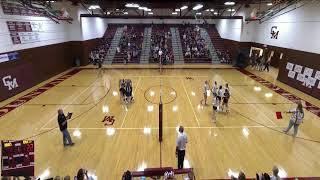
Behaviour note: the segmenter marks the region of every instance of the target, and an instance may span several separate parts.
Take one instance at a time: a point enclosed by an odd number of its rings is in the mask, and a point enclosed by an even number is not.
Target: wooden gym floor
[[[120,179],[123,172],[127,170],[141,170],[146,167],[172,166],[176,167],[177,161],[174,153],[177,134],[176,128],[180,125],[184,126],[189,139],[186,154],[185,166],[194,168],[197,179],[227,178],[231,174],[243,170],[248,177],[255,177],[256,172],[271,172],[272,165],[278,165],[281,170],[281,176],[294,177],[320,177],[320,167],[320,117],[305,109],[305,121],[300,127],[297,139],[280,132],[288,124],[289,116],[285,115],[283,120],[276,120],[275,111],[285,111],[295,107],[294,103],[286,98],[261,84],[238,70],[230,68],[218,69],[165,69],[160,76],[158,69],[107,69],[101,77],[96,69],[87,68],[66,77],[59,83],[9,112],[2,114],[0,128],[0,139],[19,139],[30,138],[35,140],[36,175],[61,176],[69,175],[74,176],[79,168],[83,167],[100,179],[114,180]],[[199,103],[202,98],[202,87],[205,80],[216,81],[220,84],[229,83],[231,90],[230,113],[218,113],[216,126],[211,122],[212,106],[203,106]],[[75,143],[74,147],[63,148],[62,141],[62,135],[57,128],[57,108],[63,108],[65,112],[73,112],[73,119],[68,123],[70,135]],[[273,69],[270,73],[247,70],[269,81],[320,108],[319,101],[287,86],[275,81],[277,70]],[[118,82],[120,78],[132,79],[135,102],[127,107],[119,102]],[[160,86],[161,82],[164,107],[164,140],[160,147],[158,140],[158,109]],[[31,89],[5,101],[0,103],[0,111],[4,112],[7,104],[22,97],[22,96],[63,75],[63,73]],[[106,125],[102,121],[107,116],[114,117],[114,125]],[[208,102],[212,101],[211,95]]]

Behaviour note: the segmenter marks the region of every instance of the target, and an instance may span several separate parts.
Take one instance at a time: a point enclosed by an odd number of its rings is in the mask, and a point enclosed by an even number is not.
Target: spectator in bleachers
[[[167,64],[172,62],[172,54],[171,39],[171,35],[168,28],[165,26],[160,25],[158,26],[153,26],[153,33],[151,39],[151,57],[153,62],[162,62],[162,64]]]
[[[239,178],[237,178],[233,176],[231,176],[231,180],[246,180],[246,176],[245,176],[244,172],[240,171],[238,177]]]
[[[272,170],[273,174],[271,177],[271,180],[281,180],[280,176],[278,175],[279,171],[278,167],[276,166],[274,166]]]
[[[90,176],[88,176],[88,171],[84,169],[82,169],[82,168],[78,170],[77,175],[77,180],[92,180],[94,179]]]
[[[200,30],[199,26],[195,26],[193,27],[189,25],[186,25],[183,29],[183,34],[182,36],[184,48],[185,50],[186,48],[185,57],[194,58],[207,58],[209,57],[208,48],[207,44],[206,44],[204,39],[200,36]]]

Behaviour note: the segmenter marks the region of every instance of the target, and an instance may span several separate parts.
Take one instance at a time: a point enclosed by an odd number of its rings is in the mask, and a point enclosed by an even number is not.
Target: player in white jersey
[[[213,123],[216,123],[216,114],[218,106],[218,102],[217,98],[213,98],[213,104],[212,102],[213,107],[213,111],[212,118]]]
[[[212,87],[212,91],[211,89],[213,96],[213,98],[216,98],[217,94],[218,86],[216,81],[215,81]]]
[[[222,108],[220,106],[223,95],[223,90],[221,85],[220,85],[218,90],[217,91],[217,98],[216,96],[217,103],[218,107],[217,105],[217,110],[220,110]]]
[[[204,105],[207,105],[207,93],[210,89],[210,87],[208,81],[205,81],[205,83],[203,87],[204,102]]]

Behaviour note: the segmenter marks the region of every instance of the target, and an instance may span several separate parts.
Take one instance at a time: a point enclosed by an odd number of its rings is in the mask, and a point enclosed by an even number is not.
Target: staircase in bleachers
[[[210,25],[207,27],[207,31],[211,39],[211,41],[214,47],[215,48],[219,58],[222,64],[223,63],[231,63],[231,56],[229,52],[225,47],[223,40],[220,35],[215,26],[216,25]]]
[[[210,37],[206,29],[204,28],[200,28],[200,34],[201,36],[205,41],[208,47],[210,54],[211,59],[213,64],[220,64],[220,61],[215,49],[213,45]]]
[[[182,64],[184,63],[184,59],[183,54],[181,43],[180,36],[178,29],[179,28],[174,27],[171,27],[170,29],[171,33],[172,45],[174,60],[174,64]]]
[[[123,32],[123,27],[118,27],[110,25],[109,26],[107,30],[106,34],[109,34],[109,29],[110,27],[110,34],[112,34],[111,32],[114,32],[113,35],[113,38],[111,42],[110,47],[108,50],[107,55],[105,59],[105,64],[111,64],[113,60],[116,53],[116,48],[118,47],[120,40],[121,37]],[[115,28],[116,30],[114,33]]]
[[[152,27],[145,27],[144,32],[143,42],[142,46],[142,50],[141,54],[140,61],[141,64],[145,64],[149,63],[150,54],[151,42]]]
[[[112,62],[113,64],[117,64],[121,63],[125,64],[130,63],[140,63],[140,58],[142,47],[144,32],[144,25],[138,25],[134,24],[136,25],[129,25],[125,26],[119,43],[120,51],[121,52],[116,52]]]

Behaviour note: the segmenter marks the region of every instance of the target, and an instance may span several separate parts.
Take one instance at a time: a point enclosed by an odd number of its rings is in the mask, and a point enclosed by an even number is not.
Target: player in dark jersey
[[[223,95],[222,110],[222,112],[225,108],[226,112],[228,112],[228,103],[230,98],[230,94],[229,89],[226,88]]]

